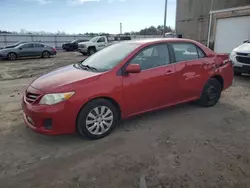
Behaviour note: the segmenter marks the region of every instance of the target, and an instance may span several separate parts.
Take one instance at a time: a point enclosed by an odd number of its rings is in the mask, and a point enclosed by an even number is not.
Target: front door
[[[211,58],[206,57],[205,53],[197,46],[195,44],[189,43],[172,43],[172,48],[174,52],[175,56],[176,75],[178,75],[178,85],[180,96],[179,94],[180,99],[178,100],[182,101],[189,100],[195,98],[199,98],[203,89],[204,86],[209,78],[209,73],[213,68],[213,63],[211,59]]]
[[[35,52],[34,53],[33,43],[27,43],[22,45],[21,45],[19,49],[19,56],[22,57],[33,56]]]
[[[106,42],[104,37],[102,37],[98,39],[97,44],[97,51],[98,51],[106,47]]]
[[[174,81],[175,73],[175,66],[170,63],[168,48],[167,44],[160,44],[151,46],[145,48],[130,61],[129,64],[139,64],[141,67],[141,72],[136,74],[131,74],[123,76],[123,89],[124,105],[126,110],[126,114],[130,116],[148,111],[162,107],[172,103],[175,96],[175,79]]]

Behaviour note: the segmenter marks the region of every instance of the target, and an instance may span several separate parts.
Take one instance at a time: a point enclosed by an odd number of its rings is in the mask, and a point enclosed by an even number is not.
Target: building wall
[[[176,24],[176,30],[177,34],[182,34],[184,38],[188,38],[196,40],[206,45],[208,36],[209,16],[209,11],[212,10],[217,10],[230,8],[250,5],[250,0],[177,0]]]

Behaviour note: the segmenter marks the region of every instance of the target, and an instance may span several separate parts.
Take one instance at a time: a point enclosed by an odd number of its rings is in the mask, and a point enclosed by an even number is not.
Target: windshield
[[[74,43],[78,41],[79,40],[75,40],[71,41],[71,43]]]
[[[120,44],[115,44],[108,47],[102,50],[91,56],[82,62],[82,65],[87,65],[94,68],[99,72],[102,72],[110,70],[120,63],[123,59],[139,46],[139,44],[127,43],[118,43]]]
[[[100,37],[96,36],[98,37],[95,37],[89,40],[92,42],[96,42]]]

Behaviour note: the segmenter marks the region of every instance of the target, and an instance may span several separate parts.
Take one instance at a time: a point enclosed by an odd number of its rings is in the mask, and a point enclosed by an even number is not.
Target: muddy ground
[[[51,137],[37,134],[33,132],[24,125],[21,114],[20,100],[22,93],[30,82],[38,76],[56,68],[82,60],[84,57],[77,53],[61,52],[57,57],[48,59],[39,59],[19,60],[14,62],[0,61],[0,165],[0,188],[79,188],[129,188],[138,187],[140,179],[144,177],[149,188],[209,187],[214,188],[249,187],[250,181],[250,77],[246,76],[236,77],[233,86],[224,93],[218,105],[212,108],[204,108],[191,104],[186,104],[140,116],[120,123],[116,130],[109,137],[96,141],[90,141],[80,138],[76,135],[68,135]]]

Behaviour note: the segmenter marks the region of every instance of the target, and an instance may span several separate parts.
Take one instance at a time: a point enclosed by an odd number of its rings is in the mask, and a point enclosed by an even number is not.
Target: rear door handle
[[[165,75],[172,74],[173,72],[173,70],[166,70],[165,73]]]

